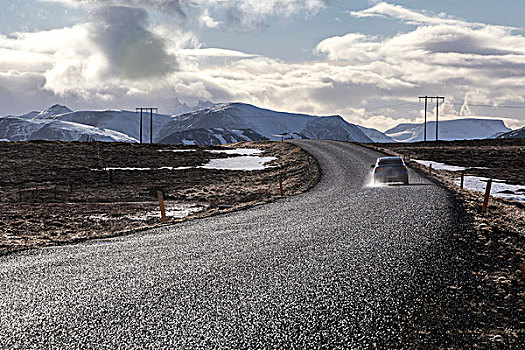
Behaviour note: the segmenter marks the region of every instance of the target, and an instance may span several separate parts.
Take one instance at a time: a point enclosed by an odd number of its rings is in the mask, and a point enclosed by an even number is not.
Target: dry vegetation
[[[226,158],[230,155],[205,152],[206,148],[225,149],[220,147],[209,147],[113,143],[93,143],[36,141],[32,142],[0,142],[0,250],[0,254],[25,248],[73,242],[89,238],[110,236],[159,225],[160,219],[157,198],[157,190],[164,192],[168,210],[182,204],[193,213],[186,218],[169,217],[168,224],[191,218],[207,216],[230,211],[274,200],[280,196],[278,178],[282,177],[285,196],[304,192],[318,181],[320,174],[319,167],[312,157],[310,167],[307,162],[308,154],[291,145],[272,142],[254,142],[230,145],[239,148],[257,148],[265,151],[263,155],[277,157],[269,169],[254,171],[237,171],[194,168],[183,170],[157,169],[163,167],[190,167],[204,164],[212,158]],[[105,171],[107,167],[124,168],[154,168],[146,171],[121,170]],[[164,152],[179,149],[196,149],[190,152]],[[307,171],[309,166],[312,180],[308,182]]]

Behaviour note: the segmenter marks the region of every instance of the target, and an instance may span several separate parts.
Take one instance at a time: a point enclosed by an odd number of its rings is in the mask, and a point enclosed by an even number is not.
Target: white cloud
[[[97,7],[87,22],[72,27],[33,33],[17,33],[8,37],[0,36],[0,73],[0,92],[5,96],[26,96],[28,90],[41,104],[58,98],[79,105],[100,108],[133,108],[139,104],[154,104],[167,114],[175,99],[191,104],[199,100],[240,101],[278,110],[319,114],[340,114],[350,121],[384,130],[398,123],[422,120],[422,106],[409,105],[378,109],[373,107],[417,101],[418,95],[446,95],[447,103],[441,112],[444,119],[460,116],[482,116],[505,117],[510,126],[522,126],[525,122],[520,110],[492,110],[472,105],[481,104],[525,104],[525,61],[525,38],[515,33],[512,28],[471,23],[448,17],[409,10],[400,6],[381,3],[366,10],[350,14],[355,17],[381,16],[414,24],[410,31],[387,37],[355,33],[324,39],[314,50],[320,60],[315,62],[292,63],[244,52],[215,48],[202,48],[194,34],[183,31],[178,24],[151,26],[144,11],[134,7]],[[179,4],[184,16],[195,15],[195,21],[204,13],[213,21],[227,21],[228,5],[237,5],[237,25],[248,27],[263,25],[269,16],[281,17],[313,14],[325,5],[322,1],[272,0],[268,1],[234,0],[211,5],[212,0],[194,0],[190,2],[141,1],[135,0],[130,4],[147,4],[151,8]],[[186,8],[191,5],[197,10],[193,12]],[[124,2],[110,1],[114,6]]]
[[[209,11],[206,7],[202,12],[199,18],[199,21],[201,25],[202,26],[210,28],[215,28],[219,27],[222,23],[223,22],[217,21],[210,16]]]

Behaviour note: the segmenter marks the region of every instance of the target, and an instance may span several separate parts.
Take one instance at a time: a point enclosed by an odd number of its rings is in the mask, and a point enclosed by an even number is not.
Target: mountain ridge
[[[503,120],[496,119],[472,118],[460,118],[462,119],[446,120],[440,121],[438,126],[439,140],[458,140],[481,139],[491,138],[499,133],[505,133],[512,130],[504,124]],[[385,134],[398,142],[418,142],[424,140],[424,123],[401,123],[392,128],[385,131]],[[427,124],[427,141],[435,140],[436,130],[436,121],[429,121]]]

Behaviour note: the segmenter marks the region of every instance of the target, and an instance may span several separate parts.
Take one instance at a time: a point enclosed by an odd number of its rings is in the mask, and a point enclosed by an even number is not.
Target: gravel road
[[[0,348],[44,349],[219,348],[395,348],[432,347],[452,340],[440,334],[440,324],[429,325],[447,293],[440,293],[455,276],[457,248],[450,244],[450,236],[463,230],[462,216],[449,192],[411,171],[409,186],[369,187],[371,166],[380,153],[341,141],[294,141],[317,158],[324,174],[321,182],[309,192],[243,211],[188,222],[124,237],[27,251],[0,257]]]

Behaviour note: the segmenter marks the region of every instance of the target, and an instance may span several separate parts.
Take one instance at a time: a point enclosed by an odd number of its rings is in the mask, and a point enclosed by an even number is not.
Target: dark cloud
[[[90,14],[91,32],[93,41],[100,49],[109,63],[111,74],[124,78],[147,78],[163,76],[177,69],[178,65],[175,57],[167,53],[164,41],[148,29],[148,14],[144,9],[119,6],[100,7]]]

